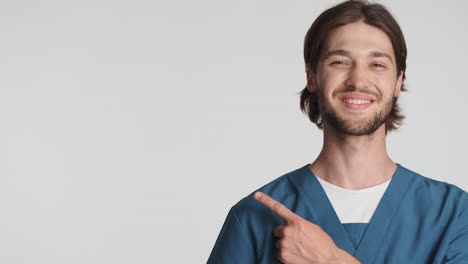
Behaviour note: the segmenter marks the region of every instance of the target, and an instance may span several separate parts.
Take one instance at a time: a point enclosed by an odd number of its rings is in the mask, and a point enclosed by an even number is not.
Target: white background
[[[0,0],[0,263],[202,263],[206,262],[230,207],[256,189],[277,177],[313,161],[321,147],[321,132],[299,111],[299,94],[305,84],[302,44],[306,31],[319,13],[338,1],[142,1],[85,0],[81,1],[16,1]],[[468,21],[466,1],[392,1],[383,1],[395,15],[405,34],[409,51],[407,77],[408,92],[402,94],[401,102],[407,118],[404,127],[388,136],[390,154],[395,161],[428,177],[449,182],[468,191],[468,176],[466,170],[468,95]]]

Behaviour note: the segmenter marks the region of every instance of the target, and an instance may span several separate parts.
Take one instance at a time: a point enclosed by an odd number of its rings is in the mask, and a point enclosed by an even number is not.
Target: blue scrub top
[[[468,193],[458,187],[422,176],[398,164],[391,181],[369,223],[341,224],[325,192],[307,165],[284,175],[258,189],[280,202],[305,219],[320,226],[334,241],[337,246],[350,254],[363,263],[468,263]],[[284,225],[283,220],[253,198],[253,192],[231,208],[209,258],[207,263],[240,263],[244,264],[255,263],[279,263],[275,245],[276,239],[272,233],[275,226]]]

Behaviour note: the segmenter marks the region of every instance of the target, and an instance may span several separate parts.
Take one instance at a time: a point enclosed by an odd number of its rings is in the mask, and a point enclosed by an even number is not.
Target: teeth
[[[346,103],[355,104],[364,104],[371,103],[371,100],[367,100],[355,99],[346,99],[342,100]]]

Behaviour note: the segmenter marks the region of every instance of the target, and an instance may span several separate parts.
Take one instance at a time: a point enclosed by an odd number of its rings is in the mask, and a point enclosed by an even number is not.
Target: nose
[[[367,68],[356,64],[350,69],[348,77],[346,80],[345,85],[349,87],[353,87],[356,89],[363,89],[368,88],[369,84],[369,78],[367,70]]]

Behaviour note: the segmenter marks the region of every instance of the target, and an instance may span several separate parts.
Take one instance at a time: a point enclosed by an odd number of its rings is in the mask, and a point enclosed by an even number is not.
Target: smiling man
[[[364,1],[347,1],[325,11],[315,21],[305,37],[304,54],[308,86],[301,93],[300,107],[318,127],[323,130],[323,149],[315,161],[280,177],[243,199],[230,210],[210,257],[207,263],[427,263],[468,263],[468,194],[458,187],[422,176],[394,162],[386,153],[386,135],[388,131],[396,130],[403,119],[399,109],[397,99],[404,87],[407,54],[405,41],[399,26],[392,16],[382,5],[368,3]]]

